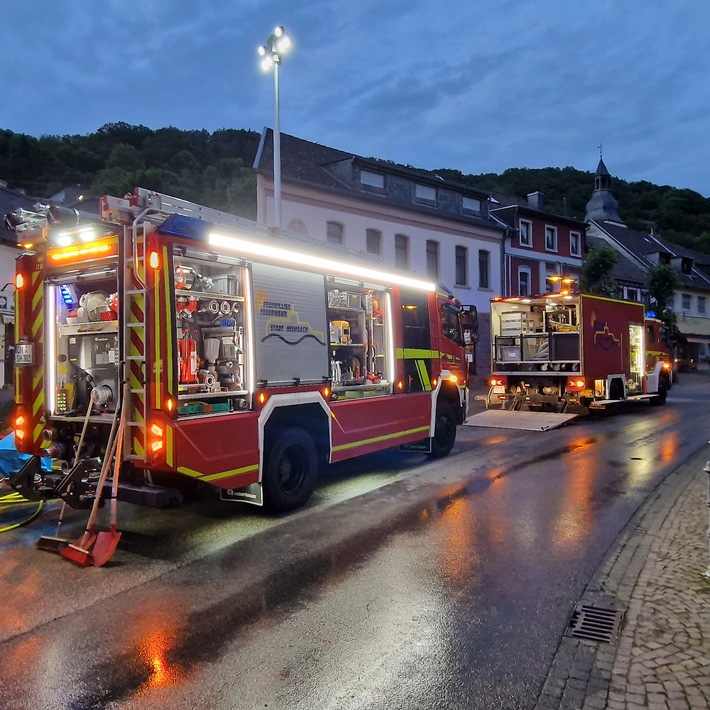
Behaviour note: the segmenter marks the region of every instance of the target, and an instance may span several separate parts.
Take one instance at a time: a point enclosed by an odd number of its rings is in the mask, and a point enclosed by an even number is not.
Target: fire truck
[[[475,308],[462,306],[447,290],[411,275],[376,269],[346,250],[288,236],[260,224],[139,187],[126,197],[102,197],[99,218],[88,224],[70,210],[48,207],[36,213],[14,213],[13,223],[24,252],[17,258],[14,433],[17,450],[32,456],[10,479],[11,485],[29,499],[59,498],[75,508],[88,508],[115,483],[118,500],[153,506],[173,505],[182,499],[180,482],[197,481],[217,488],[223,499],[267,505],[276,512],[303,506],[314,489],[319,466],[397,446],[439,457],[449,454],[467,409],[466,343],[474,343]],[[103,481],[100,474],[112,457],[117,463]],[[43,456],[56,464],[49,473],[39,465]]]
[[[532,297],[494,298],[491,302],[492,375],[486,402],[488,406],[499,405],[502,409],[585,413],[616,408],[626,403],[645,401],[657,405],[664,405],[672,379],[672,360],[661,321],[646,316],[643,304],[589,294],[563,291]]]

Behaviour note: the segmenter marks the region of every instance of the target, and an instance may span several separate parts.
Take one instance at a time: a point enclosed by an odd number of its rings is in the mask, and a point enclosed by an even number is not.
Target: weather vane
[[[599,150],[600,156],[600,161],[602,158],[602,153],[603,145],[600,141],[600,144],[597,146]]]

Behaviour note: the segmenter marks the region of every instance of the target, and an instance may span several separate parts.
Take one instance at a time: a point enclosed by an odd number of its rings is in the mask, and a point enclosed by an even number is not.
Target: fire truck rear
[[[314,489],[319,466],[398,445],[438,456],[448,455],[466,411],[466,342],[474,342],[473,315],[444,290],[410,275],[373,269],[344,251],[329,253],[322,243],[288,240],[259,224],[141,188],[125,198],[103,197],[100,222],[86,223],[53,209],[18,216],[16,230],[25,250],[17,260],[16,293],[15,439],[18,450],[32,456],[10,483],[28,499],[59,498],[77,508],[88,508],[116,482],[119,500],[161,507],[181,500],[181,481],[196,481],[216,487],[223,498],[289,510],[304,504]],[[49,474],[40,467],[40,457],[53,458],[55,465]],[[116,464],[110,476],[100,477],[115,451]]]
[[[645,318],[643,304],[587,294],[562,291],[535,297],[496,298],[491,301],[492,355],[492,374],[487,401],[488,406],[498,405],[506,409],[532,409],[561,412],[580,413],[617,407],[625,403],[647,401],[653,404],[664,404],[671,385],[671,359],[661,322],[654,318]]]

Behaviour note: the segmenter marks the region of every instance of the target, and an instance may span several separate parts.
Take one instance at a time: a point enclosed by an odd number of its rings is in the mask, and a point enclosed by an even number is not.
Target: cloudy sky
[[[157,129],[166,126],[213,131],[225,127],[258,130],[273,125],[273,79],[260,70],[256,51],[278,24],[284,25],[295,43],[281,68],[281,131],[331,147],[427,169],[454,168],[466,173],[500,172],[510,167],[573,167],[594,172],[601,143],[608,170],[621,179],[690,188],[710,197],[710,3],[706,0],[497,0],[230,0],[142,0],[133,4],[114,0],[14,0],[3,7],[3,36],[0,42],[1,128],[36,136],[92,133],[105,123],[121,121]]]

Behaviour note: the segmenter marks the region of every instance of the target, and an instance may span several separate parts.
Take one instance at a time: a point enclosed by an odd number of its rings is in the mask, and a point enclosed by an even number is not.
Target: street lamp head
[[[275,27],[274,33],[267,39],[266,45],[259,47],[258,52],[262,59],[262,68],[267,71],[273,66],[281,63],[282,56],[289,50],[292,45],[291,39],[282,26]]]

